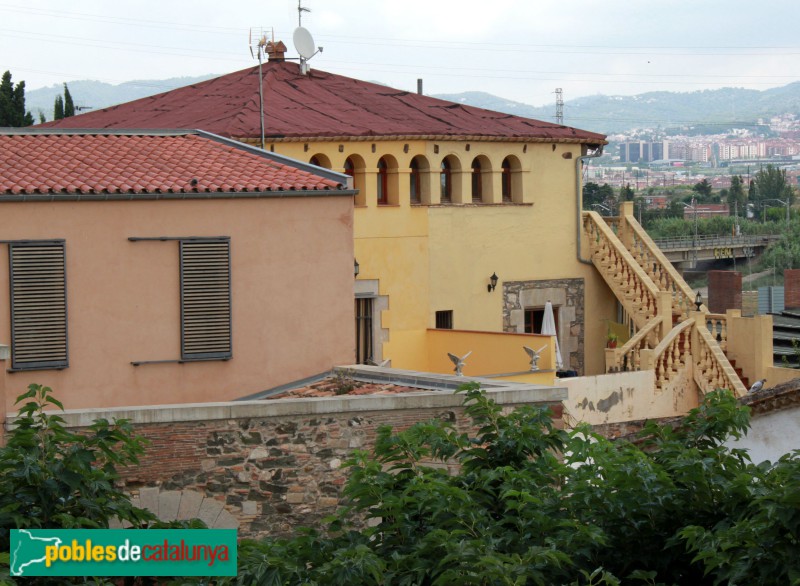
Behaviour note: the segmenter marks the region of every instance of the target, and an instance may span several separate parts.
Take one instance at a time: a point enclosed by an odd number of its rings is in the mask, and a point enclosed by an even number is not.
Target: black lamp
[[[487,291],[490,292],[494,291],[498,281],[498,276],[493,271],[493,273],[489,279],[491,283],[487,285]]]
[[[360,270],[360,266],[356,259],[354,257],[354,278],[357,278],[359,274]]]
[[[694,304],[696,305],[697,311],[700,311],[700,309],[703,303],[702,297],[700,291],[698,291],[696,295]]]

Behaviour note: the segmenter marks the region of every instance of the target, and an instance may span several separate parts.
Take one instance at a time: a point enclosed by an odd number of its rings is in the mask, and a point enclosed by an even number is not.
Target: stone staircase
[[[604,218],[594,212],[583,212],[584,245],[588,247],[588,256],[630,317],[636,332],[622,348],[606,349],[606,372],[655,369],[657,391],[666,391],[681,381],[692,380],[701,393],[705,393],[717,388],[728,388],[740,396],[747,392],[747,386],[724,353],[727,343],[726,315],[710,313],[704,305],[696,307],[692,290],[634,218],[632,202],[624,202],[617,218]]]

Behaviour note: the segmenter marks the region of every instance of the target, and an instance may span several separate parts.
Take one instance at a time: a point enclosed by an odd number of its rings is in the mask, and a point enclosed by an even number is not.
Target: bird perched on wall
[[[465,356],[460,357],[448,352],[448,356],[455,366],[454,371],[457,376],[463,376],[462,370],[465,365],[465,359],[473,352],[471,351],[464,355]]]
[[[540,357],[541,353],[547,346],[544,346],[538,350],[534,350],[531,348],[523,345],[524,350],[528,355],[530,359],[530,371],[538,371],[538,361]]]
[[[762,389],[766,380],[767,379],[761,379],[753,384],[749,390],[748,393],[753,393],[758,391]]]

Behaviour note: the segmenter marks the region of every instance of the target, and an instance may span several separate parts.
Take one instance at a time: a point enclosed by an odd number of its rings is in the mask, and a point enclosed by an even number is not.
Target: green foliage
[[[114,484],[118,477],[116,467],[138,463],[138,457],[144,450],[143,439],[134,436],[129,423],[124,420],[110,422],[99,418],[81,434],[74,433],[65,428],[61,417],[46,410],[55,408],[63,411],[62,404],[53,397],[50,388],[32,384],[27,392],[18,397],[19,415],[7,437],[7,444],[0,449],[0,551],[9,551],[9,530],[15,528],[107,528],[113,517],[140,527],[156,520],[150,512],[133,506],[128,497]]]
[[[70,117],[75,115],[75,107],[70,93],[68,87],[66,83],[64,83],[64,117]]]
[[[695,224],[693,219],[686,219],[680,218],[669,218],[652,220],[647,226],[648,233],[653,239],[691,237],[694,233]],[[709,218],[699,218],[697,222],[697,233],[701,236],[729,236],[733,235],[734,226],[737,218],[731,217],[716,216]],[[785,220],[778,222],[763,223],[739,217],[738,221],[743,235],[774,234],[781,233],[785,228]]]
[[[357,452],[349,463],[351,473],[345,492],[351,504],[331,518],[328,533],[302,529],[295,538],[242,543],[240,550],[240,574],[231,584],[409,585],[482,584],[514,585],[587,584],[710,584],[729,583],[787,584],[800,582],[800,559],[796,556],[800,526],[800,455],[783,458],[776,466],[751,464],[743,451],[726,448],[723,441],[741,436],[748,428],[748,413],[728,391],[713,392],[676,427],[647,424],[638,445],[622,441],[613,442],[592,434],[588,427],[569,433],[554,426],[548,410],[527,406],[506,414],[473,383],[464,387],[466,412],[477,432],[472,436],[441,420],[421,422],[398,434],[385,426],[378,431],[373,454]],[[458,473],[450,473],[441,464],[458,465]]]
[[[747,200],[743,185],[744,185],[742,177],[735,175],[731,177],[731,186],[727,195],[727,201],[729,209],[732,213],[737,210],[740,216],[744,216],[745,214]]]
[[[704,178],[699,182],[694,185],[692,189],[698,194],[699,198],[703,201],[707,201],[711,196],[713,189],[712,185],[709,183],[708,179]]]
[[[602,185],[592,182],[587,182],[583,187],[583,208],[587,210],[592,210],[594,204],[600,204],[605,205],[610,208],[614,205],[614,191],[612,187],[606,183]]]
[[[26,112],[25,107],[25,81],[20,81],[15,87],[12,82],[12,74],[7,70],[3,75],[0,84],[0,127],[21,127],[33,124],[33,118],[30,112]]]
[[[620,188],[620,201],[633,201],[635,193],[633,189],[629,183]]]
[[[759,265],[763,269],[774,267],[777,274],[783,274],[784,269],[800,268],[800,223],[795,220],[790,223],[787,230],[785,220],[782,223],[782,231],[780,231],[780,239],[768,247],[762,256]]]
[[[63,99],[61,95],[57,95],[54,102],[54,120],[60,120],[64,118],[64,103]]]
[[[793,203],[794,191],[788,182],[785,169],[779,169],[771,165],[767,165],[764,169],[759,170],[754,179],[757,197],[757,201],[761,202],[778,199]]]

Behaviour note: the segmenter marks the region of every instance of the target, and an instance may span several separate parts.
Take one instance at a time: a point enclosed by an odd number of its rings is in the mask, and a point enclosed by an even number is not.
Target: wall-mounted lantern
[[[498,282],[498,276],[493,271],[493,273],[490,278],[489,277],[490,282],[487,286],[487,291],[490,292],[494,291]]]

